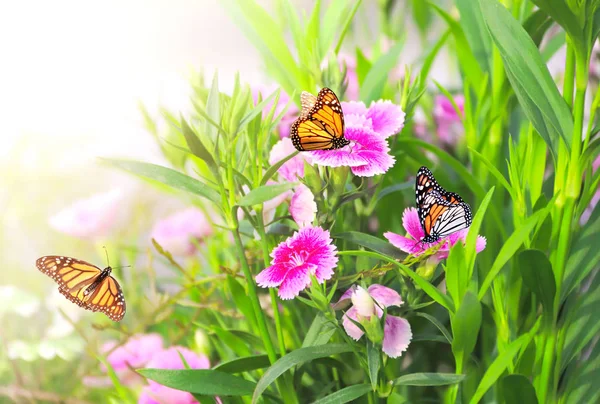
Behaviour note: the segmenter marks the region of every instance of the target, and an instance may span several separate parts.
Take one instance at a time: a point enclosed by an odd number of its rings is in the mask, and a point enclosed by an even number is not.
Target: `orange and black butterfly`
[[[416,201],[420,222],[425,234],[421,242],[428,243],[432,243],[457,231],[468,228],[472,222],[472,215],[470,207],[458,194],[447,191],[440,186],[435,179],[432,173],[427,167],[422,166],[417,173],[415,190],[416,194]]]
[[[333,91],[328,88],[322,88],[316,98],[313,94],[306,92],[302,92],[301,97],[302,109],[299,117],[293,124],[291,128],[291,139],[294,146],[300,151],[328,150],[339,149],[351,143],[344,136],[344,118],[342,108],[339,100]]]
[[[72,302],[88,310],[104,312],[112,321],[120,321],[124,316],[126,309],[124,297],[120,285],[110,274],[113,269],[109,266],[103,270],[87,262],[73,258],[61,256],[43,256],[36,261],[36,265],[39,270],[53,279],[59,286],[59,292]]]

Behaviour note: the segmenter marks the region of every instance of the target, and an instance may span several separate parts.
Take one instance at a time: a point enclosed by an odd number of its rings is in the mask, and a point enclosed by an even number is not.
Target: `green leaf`
[[[503,59],[507,76],[525,113],[535,128],[545,140],[553,154],[556,158],[561,137],[569,149],[573,130],[573,121],[571,113],[566,103],[560,94],[537,48],[531,38],[519,23],[514,19],[509,11],[496,0],[480,0],[483,16],[492,37]]]
[[[538,9],[531,14],[526,20],[523,24],[524,29],[528,32],[533,41],[535,45],[539,47],[544,35],[553,22],[544,11]]]
[[[408,267],[402,264],[398,263],[398,264],[405,274],[411,278],[417,285],[421,287],[425,293],[439,304],[446,308],[449,312],[454,313],[455,308],[452,299],[448,296],[444,294],[438,289],[436,287],[413,271]]]
[[[360,99],[367,104],[380,98],[385,84],[388,80],[388,75],[393,68],[397,66],[397,61],[404,44],[403,41],[398,41],[389,51],[388,53],[380,57],[373,65],[367,74],[360,88]]]
[[[537,226],[539,222],[543,221],[549,212],[548,208],[545,208],[535,213],[527,219],[517,228],[514,231],[504,243],[496,257],[480,288],[478,295],[479,299],[483,299],[487,290],[502,268],[514,255],[524,241],[528,238],[531,231]]]
[[[568,32],[571,36],[581,38],[583,34],[583,28],[578,21],[576,16],[569,7],[565,0],[531,0],[535,4],[561,26]]]
[[[242,197],[237,204],[239,206],[250,206],[260,204],[270,200],[291,189],[298,184],[296,183],[282,183],[284,184],[268,185],[263,185],[256,188],[252,190],[247,194]]]
[[[369,377],[371,381],[371,385],[374,392],[377,389],[378,381],[378,375],[381,364],[381,347],[375,346],[369,339],[367,342],[367,356],[369,373]]]
[[[172,169],[148,163],[134,161],[130,160],[112,159],[101,158],[102,161],[121,169],[145,178],[156,181],[174,188],[188,192],[205,198],[217,204],[220,204],[220,195],[216,192],[201,182],[193,178]]]
[[[399,258],[404,255],[395,247],[388,242],[371,235],[365,233],[354,231],[350,231],[348,232],[339,233],[333,235],[333,238],[337,238],[349,241],[370,249],[393,258]]]
[[[270,366],[268,355],[253,355],[255,356],[250,356],[239,358],[234,359],[230,361],[224,362],[214,367],[213,370],[216,370],[228,373],[240,373],[268,367]]]
[[[506,404],[519,404],[523,403],[532,404],[537,404],[538,402],[535,390],[528,378],[519,374],[511,374],[502,378],[499,386],[502,392],[502,395]]]
[[[333,393],[314,402],[313,404],[340,404],[350,402],[355,400],[361,397],[370,391],[371,391],[371,386],[368,384],[358,384],[356,385],[348,386]]]
[[[197,135],[188,124],[182,116],[180,118],[182,132],[184,136],[190,151],[197,157],[201,159],[206,162],[211,169],[216,170],[217,166],[211,154],[206,148]]]
[[[483,199],[472,221],[466,240],[466,248],[465,252],[466,260],[466,269],[468,272],[467,277],[469,280],[473,276],[475,260],[477,254],[476,245],[479,232],[492,197],[495,191],[495,187],[492,187],[487,193]]]
[[[315,317],[302,343],[302,347],[307,347],[321,345],[326,344],[331,338],[331,336],[336,332],[336,328],[325,316],[321,311]]]
[[[250,395],[257,384],[239,377],[230,375],[230,374],[214,370],[200,369],[189,369],[181,370],[145,368],[137,370],[142,376],[155,381],[165,386],[195,394],[227,396],[239,396]]]
[[[296,151],[291,154],[278,161],[278,162],[272,165],[265,173],[261,181],[260,185],[265,185],[277,172],[285,163],[296,156],[300,153],[300,151]]]
[[[462,299],[468,286],[470,279],[468,276],[468,271],[465,271],[465,249],[463,243],[458,243],[452,247],[445,266],[446,278],[446,283],[448,292],[453,299],[455,307],[459,307]]]
[[[268,386],[272,384],[275,380],[289,369],[299,364],[319,358],[328,357],[332,355],[350,352],[354,349],[350,345],[344,344],[328,344],[316,346],[301,348],[295,350],[289,353],[278,360],[267,370],[257,384],[252,397],[252,402],[256,403]]]
[[[130,403],[135,402],[135,398],[132,392],[123,385],[120,380],[114,369],[108,360],[98,355],[98,360],[106,366],[107,373],[113,384],[115,391],[121,402]]]
[[[460,14],[460,24],[464,30],[464,33],[470,46],[472,52],[482,71],[490,71],[490,60],[492,53],[492,48],[491,39],[483,18],[480,7],[474,6],[473,0],[454,0]]]
[[[240,284],[235,278],[231,276],[227,276],[227,284],[233,298],[235,305],[241,312],[254,330],[257,330],[256,316],[251,302],[245,287]]]
[[[442,373],[413,373],[411,374],[404,375],[392,381],[395,386],[403,385],[408,386],[436,386],[449,385],[459,383],[465,378],[465,375],[460,374]]]
[[[542,251],[538,250],[529,249],[520,252],[518,256],[518,266],[524,282],[542,304],[547,321],[552,321],[554,300],[556,292],[555,278],[550,261]]]
[[[424,318],[431,322],[433,325],[437,327],[444,336],[448,343],[452,343],[453,339],[450,333],[444,325],[436,318],[424,312],[415,312],[416,315]]]
[[[470,404],[478,404],[486,392],[493,386],[496,381],[504,372],[518,352],[529,344],[533,338],[539,327],[539,321],[530,331],[530,332],[519,337],[508,345],[501,354],[500,353],[487,369],[473,396],[470,401]]]
[[[217,135],[217,127],[215,127],[214,123],[219,124],[221,123],[220,98],[220,95],[218,87],[218,75],[216,70],[215,70],[212,81],[210,92],[209,92],[206,104],[206,113],[209,119],[205,123],[205,133],[211,141],[216,143]]]
[[[469,290],[464,297],[454,316],[451,316],[451,323],[453,335],[452,350],[455,355],[464,358],[468,357],[474,351],[482,321],[482,312],[481,305],[476,296]]]

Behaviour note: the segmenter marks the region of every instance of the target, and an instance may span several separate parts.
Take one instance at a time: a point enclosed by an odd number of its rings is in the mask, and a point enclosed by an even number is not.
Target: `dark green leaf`
[[[468,357],[474,350],[482,320],[482,312],[481,305],[476,296],[469,290],[465,295],[461,303],[454,316],[451,316],[451,322],[453,335],[452,350],[456,356],[460,355],[464,358]]]
[[[255,355],[253,356],[243,357],[234,359],[230,361],[224,362],[214,367],[213,370],[216,370],[228,373],[237,373],[246,372],[258,369],[269,367],[270,363],[268,355]]]
[[[500,387],[506,404],[519,404],[523,403],[532,404],[537,404],[538,402],[535,390],[528,378],[522,375],[516,374],[512,374],[503,377],[500,383]]]
[[[538,9],[531,14],[523,24],[524,29],[528,32],[536,46],[539,46],[546,32],[553,22],[544,11]]]
[[[115,159],[103,159],[101,160],[121,169],[145,178],[156,181],[174,188],[188,192],[205,198],[217,204],[220,204],[220,195],[216,192],[201,182],[193,178],[172,169],[148,163],[127,160]]]
[[[371,381],[371,385],[374,392],[377,388],[378,382],[378,375],[381,364],[381,347],[375,346],[369,339],[367,342],[367,356],[369,372],[369,377]]]
[[[291,189],[298,184],[296,183],[282,183],[284,184],[268,185],[263,185],[256,188],[252,190],[247,194],[242,197],[237,204],[239,206],[250,206],[260,204],[270,200]]]
[[[316,346],[325,344],[329,341],[336,330],[335,326],[328,320],[326,318],[322,312],[319,312],[315,317],[302,343],[302,347]]]
[[[233,376],[227,373],[214,370],[198,369],[175,370],[167,369],[155,369],[147,368],[137,370],[141,375],[168,387],[197,394],[208,395],[212,396],[216,395],[223,396],[239,396],[250,395],[257,384],[239,377]]]
[[[542,251],[530,249],[519,252],[518,258],[518,265],[524,282],[535,295],[542,304],[547,321],[551,321],[553,313],[554,300],[556,289],[555,278],[550,261]]]
[[[393,380],[393,384],[397,386],[399,385],[414,386],[438,386],[455,384],[461,382],[466,376],[461,374],[441,373],[413,373],[405,375]]]
[[[446,339],[448,343],[452,343],[453,339],[450,333],[444,325],[436,318],[424,312],[416,312],[415,314],[426,319],[439,329]]]
[[[266,389],[270,385],[280,376],[289,369],[299,364],[319,358],[328,357],[332,355],[350,352],[354,349],[350,345],[344,344],[328,344],[316,346],[301,348],[293,351],[276,361],[264,374],[257,384],[253,394],[252,402],[256,403],[258,399]]]
[[[561,137],[569,149],[573,130],[573,121],[571,113],[566,103],[560,94],[537,48],[531,38],[519,23],[514,19],[509,11],[496,0],[480,0],[481,7],[484,18],[493,39],[498,48],[504,62],[507,75],[525,113],[535,128],[542,136],[556,157],[559,144]]]
[[[313,404],[340,404],[344,403],[351,402],[361,397],[371,390],[371,386],[368,384],[359,384],[346,387],[314,402]]]

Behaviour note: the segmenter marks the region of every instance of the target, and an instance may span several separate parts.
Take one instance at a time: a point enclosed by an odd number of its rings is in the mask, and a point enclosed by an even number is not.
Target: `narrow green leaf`
[[[538,9],[531,14],[526,20],[523,24],[524,29],[528,32],[533,41],[535,45],[539,47],[544,35],[553,22],[543,10]]]
[[[314,359],[328,357],[332,355],[350,352],[354,349],[350,345],[344,344],[328,344],[316,346],[296,349],[278,360],[267,370],[257,384],[252,397],[252,402],[256,403],[268,386],[272,384],[275,380],[289,369],[295,366]]]
[[[531,404],[537,404],[538,402],[535,390],[528,378],[519,374],[511,374],[502,378],[499,385],[506,404],[520,404],[524,403]]]
[[[490,71],[490,61],[492,53],[492,48],[491,39],[482,16],[480,7],[475,6],[472,0],[454,0],[460,14],[460,25],[463,27],[465,35],[475,58],[478,62],[482,71]]]
[[[246,357],[238,358],[222,363],[214,367],[213,370],[216,370],[228,373],[240,373],[268,367],[270,366],[268,355],[255,355]]]
[[[109,361],[102,357],[98,356],[98,360],[106,366],[107,373],[113,384],[115,391],[117,395],[121,401],[126,403],[135,402],[135,398],[132,392],[125,387],[121,382],[118,376]]]
[[[507,9],[496,0],[479,0],[484,19],[492,37],[502,57],[509,80],[525,113],[535,128],[545,140],[551,150],[553,155],[557,156],[558,145],[561,137],[569,149],[573,130],[573,121],[571,113],[566,103],[560,94],[537,48],[531,38],[523,28],[520,23],[515,20]]]
[[[370,249],[393,258],[399,258],[404,255],[397,248],[393,246],[388,242],[371,235],[365,233],[354,231],[347,232],[339,233],[333,235],[333,238],[337,238],[349,241]]]
[[[492,266],[481,285],[478,295],[479,300],[483,299],[487,290],[502,268],[514,255],[524,241],[528,238],[531,231],[537,226],[539,222],[543,221],[549,212],[548,207],[535,213],[527,219],[517,228],[514,231],[509,238],[505,241]]]
[[[271,94],[265,99],[258,104],[240,120],[239,124],[237,128],[236,132],[242,131],[254,118],[261,114],[267,105],[272,102],[274,98],[279,96],[280,90],[281,89],[277,89],[276,91]]]
[[[405,375],[404,375],[392,381],[395,386],[403,385],[408,386],[436,386],[449,385],[459,383],[465,378],[465,375],[460,374],[442,373],[414,373]]]
[[[227,276],[227,284],[233,298],[235,305],[241,312],[254,330],[257,330],[256,316],[254,312],[253,307],[247,293],[245,287],[240,284],[233,276]]]
[[[475,259],[477,254],[476,246],[479,233],[486,213],[492,197],[495,191],[495,187],[492,187],[485,196],[476,212],[470,227],[466,240],[466,263],[467,277],[469,280],[473,276]]]
[[[370,391],[371,391],[371,386],[368,384],[358,384],[356,385],[348,386],[316,401],[312,404],[340,404],[344,403],[351,402],[361,397]]]
[[[397,65],[397,61],[404,44],[403,41],[398,41],[389,51],[388,53],[380,57],[373,65],[366,76],[364,82],[360,88],[360,99],[367,104],[380,98],[382,92],[385,84],[387,82],[390,71]]]
[[[486,157],[477,151],[469,147],[469,149],[475,159],[473,160],[478,160],[482,162],[486,166],[490,172],[497,180],[510,194],[512,199],[516,200],[512,186],[509,183],[504,176],[493,163],[489,161]]]
[[[212,83],[210,91],[208,95],[206,106],[206,112],[211,122],[207,121],[205,124],[205,133],[212,142],[216,142],[217,136],[218,135],[216,131],[218,129],[210,122],[220,124],[221,122],[220,99],[220,95],[218,87],[218,75],[216,70],[213,76]]]
[[[539,321],[533,329],[528,333],[521,336],[509,344],[504,350],[492,363],[487,369],[473,396],[470,401],[470,404],[478,404],[484,395],[503,373],[516,355],[521,349],[526,347],[532,340],[539,327]]]
[[[371,385],[374,392],[377,389],[378,381],[378,375],[381,364],[381,348],[375,345],[369,340],[367,342],[367,356],[369,373],[369,377],[371,381]]]
[[[467,357],[474,351],[482,321],[482,312],[481,305],[476,296],[469,290],[464,297],[454,316],[451,316],[451,322],[453,335],[452,350],[455,356]]]
[[[112,159],[101,158],[101,160],[114,166],[121,169],[137,175],[172,187],[181,190],[203,197],[217,204],[220,204],[220,195],[216,192],[201,182],[193,178],[172,169],[148,163],[134,161],[130,160]]]
[[[256,384],[250,381],[220,371],[203,369],[189,369],[181,370],[144,368],[137,370],[142,376],[155,381],[165,386],[192,393],[213,396],[217,395],[222,396],[239,396],[250,395],[255,388]]]
[[[454,313],[455,308],[453,303],[450,297],[444,294],[432,284],[423,278],[406,266],[402,264],[398,263],[398,264],[405,274],[411,278],[415,283],[421,287],[425,293],[439,304],[446,308],[449,312]]]
[[[182,115],[180,118],[182,132],[184,136],[190,151],[197,157],[201,159],[206,162],[211,169],[216,170],[217,166],[213,157],[211,154],[198,137],[197,135],[185,120]]]
[[[468,286],[470,279],[468,276],[468,271],[465,271],[465,249],[463,243],[458,243],[452,247],[445,266],[446,278],[446,283],[448,292],[453,299],[455,307],[459,307],[463,296]]]
[[[256,188],[252,190],[247,194],[242,197],[237,204],[239,206],[250,206],[260,204],[270,200],[291,189],[298,184],[296,183],[282,183],[284,184],[268,185],[263,185]]]
[[[552,321],[554,299],[556,292],[555,278],[550,261],[542,251],[538,250],[529,249],[520,252],[518,256],[518,266],[524,282],[535,295],[542,304],[547,320]]]
[[[424,312],[415,312],[416,315],[424,318],[431,322],[433,325],[437,327],[444,336],[448,343],[452,343],[453,339],[450,333],[446,327],[436,318]]]
[[[291,154],[285,157],[276,163],[271,166],[264,174],[262,179],[260,185],[265,185],[277,172],[285,163],[296,156],[300,153],[300,151],[296,151]]]
[[[307,347],[321,345],[325,344],[329,341],[336,330],[335,326],[326,318],[322,312],[319,312],[315,317],[302,343],[302,347]]]

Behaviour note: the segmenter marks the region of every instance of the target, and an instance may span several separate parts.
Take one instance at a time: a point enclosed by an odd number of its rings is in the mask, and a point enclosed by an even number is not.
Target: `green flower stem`
[[[244,248],[239,231],[237,226],[232,231],[239,257],[241,266],[248,285],[248,292],[255,314],[260,333],[271,364],[275,363],[277,356],[272,340],[267,327],[265,316],[261,308],[256,289],[256,285],[245,256]],[[279,378],[277,384],[282,397],[286,403],[296,403],[297,399],[293,390],[288,388],[283,379]]]

